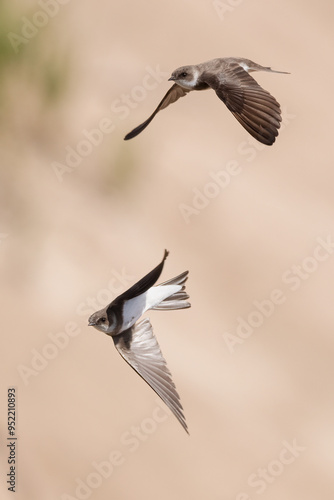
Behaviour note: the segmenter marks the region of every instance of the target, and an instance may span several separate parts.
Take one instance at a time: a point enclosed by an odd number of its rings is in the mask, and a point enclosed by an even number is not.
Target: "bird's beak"
[[[89,326],[95,326],[95,322],[91,320],[89,320],[88,325]]]
[[[170,81],[175,81],[176,79],[176,78],[172,76],[167,80]]]

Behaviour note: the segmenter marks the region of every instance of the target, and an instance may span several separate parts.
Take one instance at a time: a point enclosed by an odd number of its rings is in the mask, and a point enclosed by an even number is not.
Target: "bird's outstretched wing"
[[[113,307],[119,303],[125,300],[129,300],[138,296],[146,292],[150,288],[154,285],[159,278],[163,269],[164,263],[169,253],[166,249],[164,255],[164,256],[161,262],[151,271],[131,287],[120,295],[113,301],[111,303],[108,307]]]
[[[145,318],[127,330],[116,336],[112,337],[116,348],[121,355],[127,362],[147,383],[158,395],[171,410],[188,434],[187,426],[179,396],[177,392],[164,358],[162,354],[158,343],[153,333],[152,327],[149,320]]]
[[[281,117],[280,105],[272,95],[261,87],[248,72],[244,70],[242,66],[236,62],[232,62],[224,66],[222,73],[212,72],[206,72],[202,74],[201,81],[207,84],[215,91],[217,95],[226,105],[243,127],[256,139],[260,142],[267,145],[272,145],[275,141],[280,127]]]
[[[147,120],[127,134],[124,138],[124,140],[129,140],[141,133],[149,124],[155,116],[159,111],[165,109],[169,105],[177,101],[181,97],[185,96],[189,91],[183,88],[176,84],[174,84],[169,90],[159,104],[155,110]]]

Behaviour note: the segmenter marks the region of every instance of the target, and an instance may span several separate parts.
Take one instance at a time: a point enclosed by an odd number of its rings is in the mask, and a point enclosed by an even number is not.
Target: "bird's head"
[[[174,71],[168,81],[173,81],[180,86],[191,90],[197,84],[199,72],[195,66],[184,66],[179,68]]]
[[[111,312],[109,315],[105,309],[93,313],[89,318],[88,322],[88,326],[93,326],[97,329],[107,334],[112,334],[114,329],[116,325],[116,319],[114,313]]]

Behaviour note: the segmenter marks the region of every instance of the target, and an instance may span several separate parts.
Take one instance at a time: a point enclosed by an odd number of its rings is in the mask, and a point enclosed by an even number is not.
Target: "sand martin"
[[[261,87],[249,73],[256,71],[263,71],[288,74],[287,72],[275,71],[268,67],[264,67],[247,59],[231,57],[227,58],[218,58],[200,64],[180,67],[173,72],[169,80],[175,82],[166,94],[150,117],[144,122],[126,135],[124,139],[128,140],[136,136],[146,128],[158,112],[193,90],[203,90],[212,88],[240,123],[255,139],[264,144],[269,145],[273,144],[280,128],[281,116],[280,105],[272,95]]]
[[[188,271],[184,272],[176,277],[158,285],[154,286],[162,271],[168,254],[167,249],[160,264],[130,288],[115,299],[107,306],[91,315],[89,319],[89,325],[111,336],[118,351],[125,360],[151,387],[171,410],[187,432],[187,426],[178,394],[157,341],[154,335],[150,321],[146,318],[136,323],[143,313],[150,309],[155,310],[168,310],[188,308],[191,304],[186,301],[189,297],[185,291],[185,283],[188,277]]]

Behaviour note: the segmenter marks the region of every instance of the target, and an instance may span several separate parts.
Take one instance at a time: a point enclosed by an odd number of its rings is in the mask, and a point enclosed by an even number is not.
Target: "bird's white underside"
[[[122,330],[129,328],[141,317],[144,312],[156,306],[168,297],[178,292],[182,289],[182,285],[159,285],[151,288],[148,291],[141,295],[125,302],[123,309],[123,325]]]

